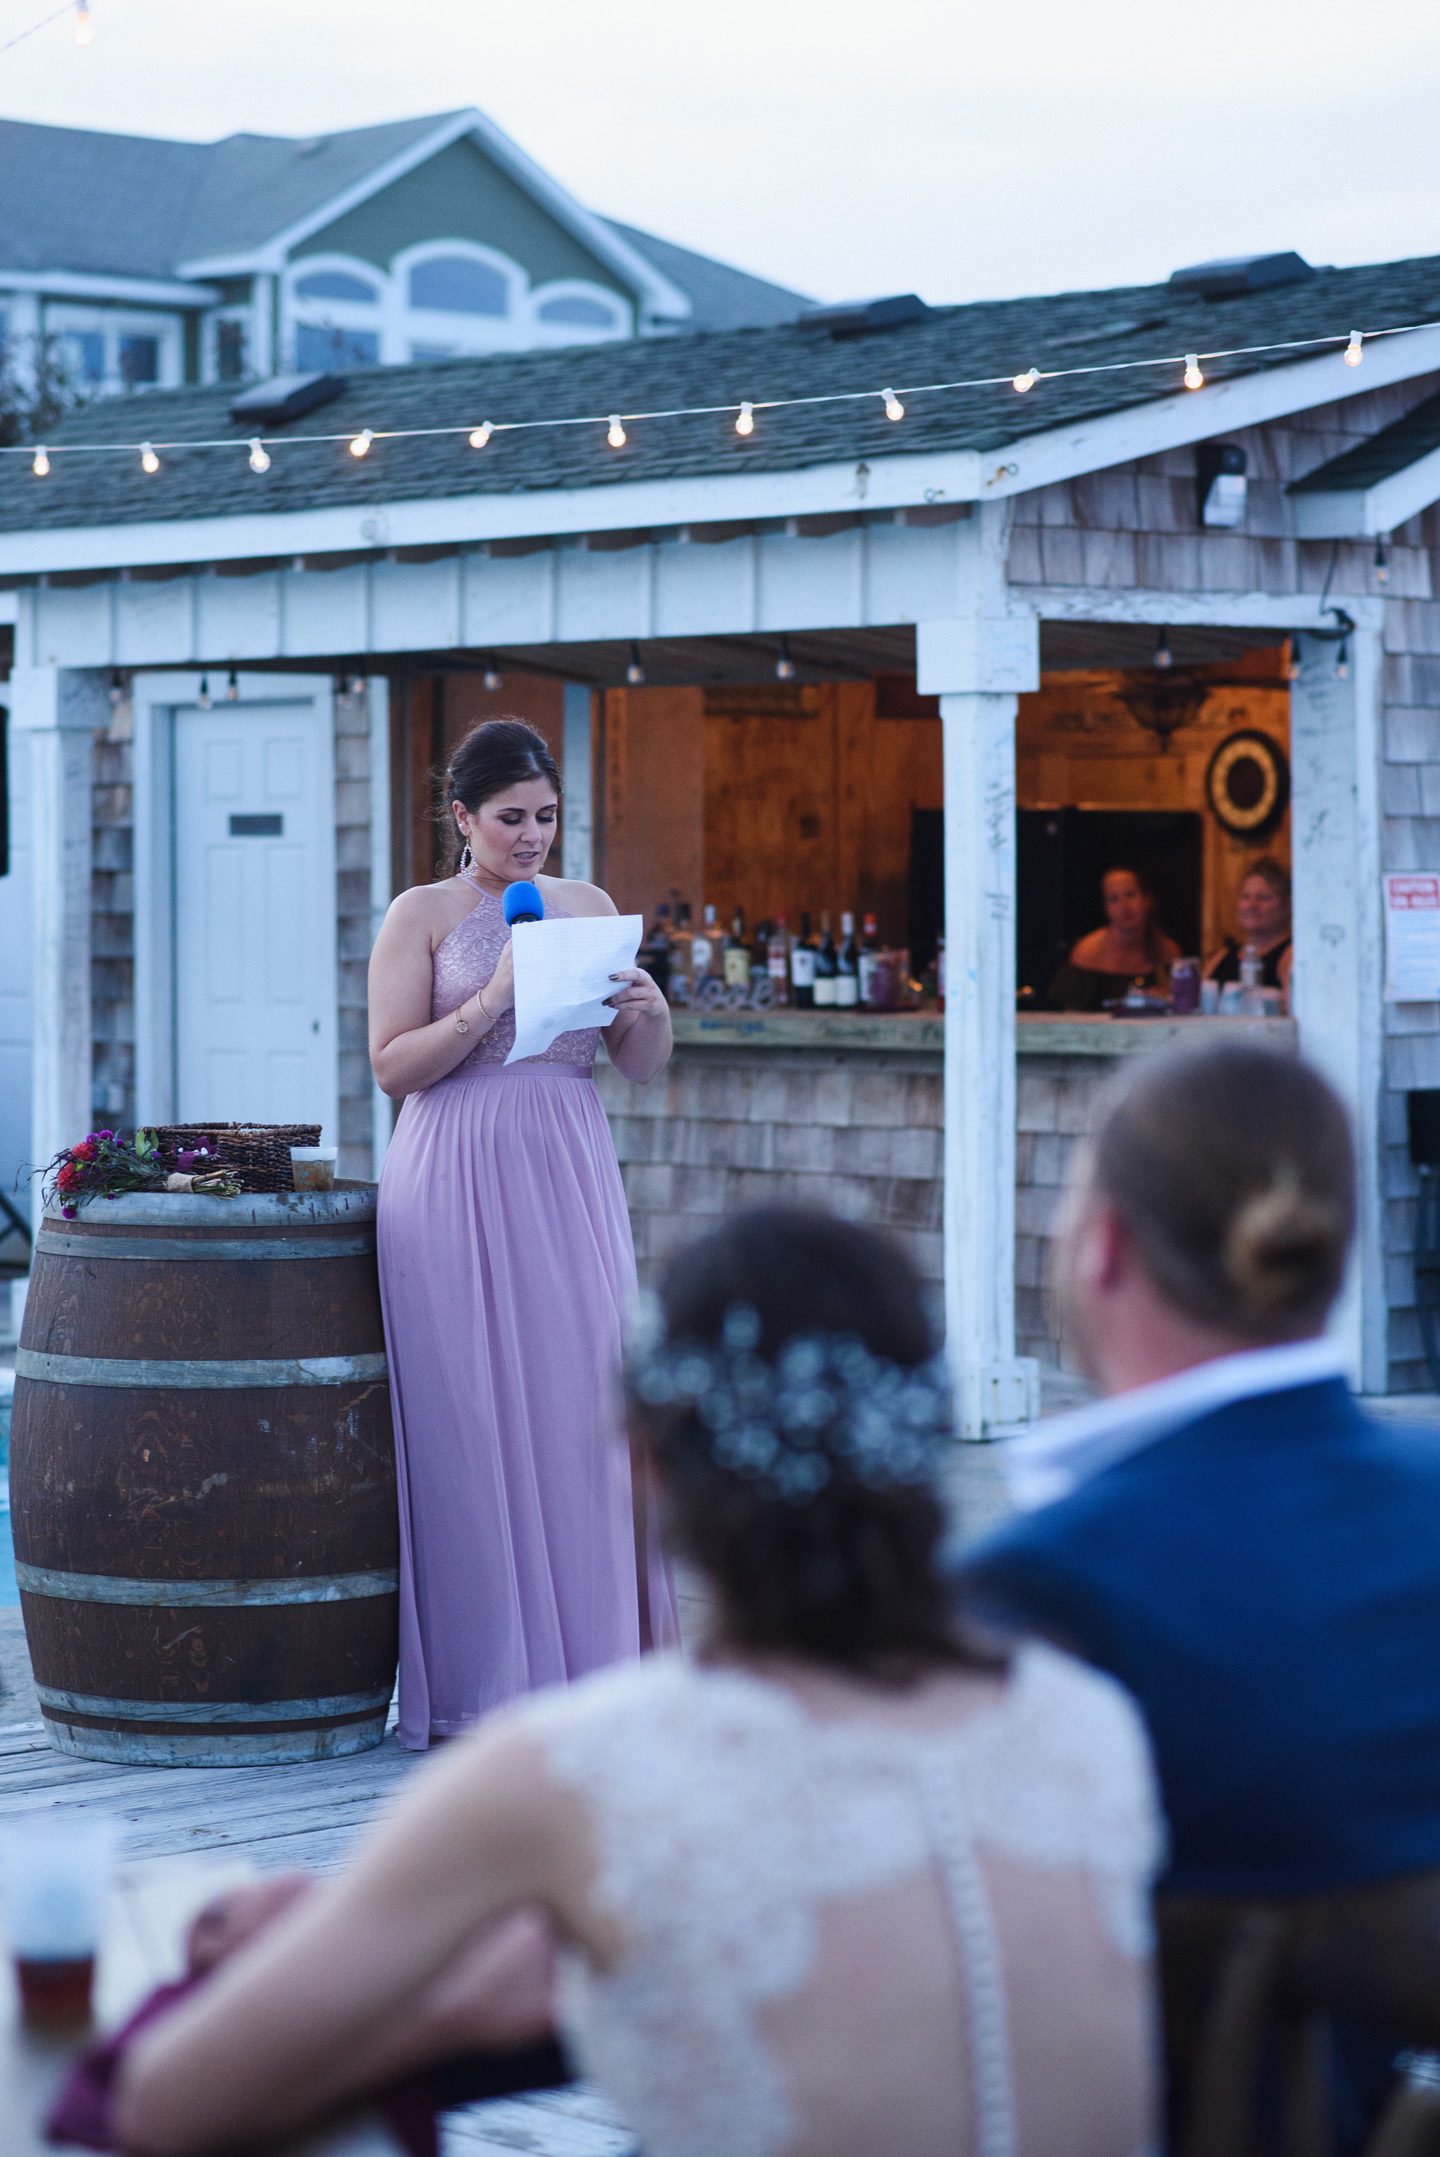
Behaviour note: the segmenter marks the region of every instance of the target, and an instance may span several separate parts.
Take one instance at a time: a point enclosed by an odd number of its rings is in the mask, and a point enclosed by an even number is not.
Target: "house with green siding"
[[[91,394],[246,381],[293,370],[349,369],[716,329],[758,327],[793,320],[808,304],[803,296],[590,211],[479,112],[469,109],[303,139],[243,134],[206,144],[0,121],[0,338],[9,367],[23,379],[44,354]]]

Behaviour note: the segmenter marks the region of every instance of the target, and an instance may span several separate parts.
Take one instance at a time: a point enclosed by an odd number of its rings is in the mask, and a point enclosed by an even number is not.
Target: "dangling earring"
[[[473,863],[473,857],[471,848],[467,837],[460,858],[458,874],[464,875],[471,867]]]

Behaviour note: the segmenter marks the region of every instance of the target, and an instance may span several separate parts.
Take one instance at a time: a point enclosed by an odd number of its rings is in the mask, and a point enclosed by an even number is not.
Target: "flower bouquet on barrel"
[[[153,1130],[141,1128],[127,1138],[107,1128],[89,1134],[77,1144],[58,1153],[43,1172],[42,1196],[47,1207],[57,1203],[64,1219],[75,1219],[81,1204],[96,1198],[113,1199],[130,1192],[200,1193],[222,1197],[239,1196],[242,1182],[232,1169],[221,1165],[204,1145],[177,1151],[172,1166]]]

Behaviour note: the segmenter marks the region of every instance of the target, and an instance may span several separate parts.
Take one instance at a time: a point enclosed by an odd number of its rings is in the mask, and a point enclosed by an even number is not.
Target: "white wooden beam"
[[[369,727],[370,901],[372,942],[394,894],[392,831],[391,745],[389,680],[384,675],[373,675],[365,682]],[[395,1104],[375,1083],[372,1089],[372,1176],[378,1179],[394,1126]]]
[[[1305,539],[1362,538],[1390,534],[1440,499],[1440,449],[1435,450],[1367,489],[1321,490],[1294,493],[1291,497],[1298,536]]]
[[[22,665],[14,669],[9,686],[11,725],[28,738],[33,910],[31,1159],[37,1167],[86,1135],[92,1124],[91,877],[92,772],[94,738],[111,720],[105,673]]]
[[[562,872],[565,877],[585,881],[593,880],[592,692],[587,684],[566,682],[563,691],[563,743],[562,772],[564,787],[562,822]]]
[[[1282,635],[1311,623],[1319,625],[1318,595],[1313,592],[1286,594],[1072,586],[1024,586],[1012,588],[1031,606],[1041,621],[1131,624],[1178,627],[1256,628]],[[1385,601],[1373,594],[1362,594],[1342,593],[1346,609],[1356,621],[1377,628],[1382,620]]]
[[[1367,1393],[1383,1393],[1387,1388],[1386,1313],[1381,1194],[1383,1037],[1379,771],[1382,694],[1381,634],[1363,625],[1351,636],[1349,677],[1337,675],[1335,643],[1299,638],[1300,673],[1291,688],[1292,838],[1294,967],[1292,996],[1302,1050],[1330,1076],[1351,1111],[1355,1126],[1360,1199],[1356,1253],[1336,1324],[1350,1356],[1353,1380]]]

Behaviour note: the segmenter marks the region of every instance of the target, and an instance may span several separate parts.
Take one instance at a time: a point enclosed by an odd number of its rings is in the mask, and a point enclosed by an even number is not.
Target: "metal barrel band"
[[[257,1607],[284,1604],[312,1604],[364,1599],[394,1594],[398,1588],[398,1568],[344,1574],[306,1576],[290,1579],[233,1579],[181,1580],[81,1574],[16,1561],[15,1572],[21,1592],[65,1601],[148,1607],[199,1608]]]
[[[16,1378],[42,1383],[147,1390],[228,1390],[344,1385],[382,1380],[388,1372],[384,1352],[346,1356],[279,1359],[163,1361],[54,1354],[22,1347],[16,1352]]]
[[[391,1689],[358,1694],[256,1703],[248,1702],[143,1701],[95,1696],[39,1685],[36,1689],[42,1709],[48,1713],[206,1728],[218,1725],[334,1720],[388,1711]]]
[[[62,1714],[44,1713],[47,1735],[57,1751],[89,1759],[102,1759],[125,1765],[215,1767],[292,1764],[339,1758],[368,1750],[383,1740],[385,1714],[283,1737],[270,1731],[228,1736],[200,1730],[164,1735],[150,1732],[96,1729],[68,1724]]]
[[[115,1260],[205,1263],[238,1261],[311,1260],[374,1255],[375,1233],[356,1232],[330,1236],[322,1228],[312,1237],[283,1236],[242,1239],[186,1239],[98,1234],[65,1233],[45,1227],[37,1237],[36,1256]]]

